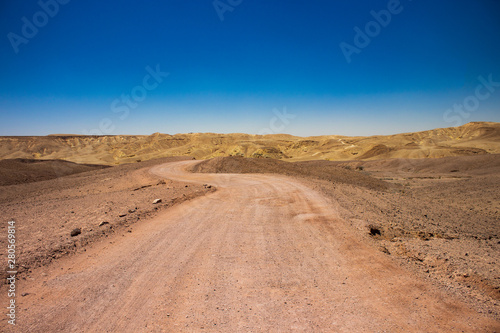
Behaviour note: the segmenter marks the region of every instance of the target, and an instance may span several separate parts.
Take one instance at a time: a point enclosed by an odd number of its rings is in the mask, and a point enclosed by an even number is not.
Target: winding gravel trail
[[[338,216],[334,204],[299,182],[287,177],[266,175],[194,174],[185,172],[184,168],[197,161],[185,161],[161,165],[150,169],[152,173],[176,180],[217,185],[217,192],[175,206],[153,219],[135,224],[132,232],[99,242],[82,253],[61,260],[32,274],[33,279],[20,281],[19,289],[30,294],[19,298],[18,330],[24,332],[288,332],[293,331],[316,332],[500,331],[498,322],[483,317],[402,269],[386,255],[363,243]]]

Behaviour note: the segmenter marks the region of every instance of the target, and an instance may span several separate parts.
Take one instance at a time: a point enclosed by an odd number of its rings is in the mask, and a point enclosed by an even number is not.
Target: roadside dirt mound
[[[270,173],[309,178],[328,181],[334,183],[350,184],[377,190],[387,190],[394,186],[390,184],[372,177],[361,172],[339,167],[333,162],[323,161],[287,162],[270,159],[261,159],[237,157],[219,157],[209,160],[203,161],[192,168],[191,172],[214,173]]]
[[[79,164],[71,162],[59,160],[43,160],[21,159],[8,159],[6,160],[0,160],[0,186],[28,183],[39,181],[52,179],[79,173],[106,168],[109,167],[101,165]]]

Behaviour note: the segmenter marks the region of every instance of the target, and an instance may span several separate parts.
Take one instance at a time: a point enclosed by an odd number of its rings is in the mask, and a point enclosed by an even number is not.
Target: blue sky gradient
[[[500,0],[442,0],[339,1],[197,0],[127,1],[113,2],[65,0],[42,0],[38,1],[3,1],[0,5],[0,135],[45,135],[53,133],[92,134],[133,134],[205,132],[231,133],[240,132],[255,134],[268,127],[275,110],[285,110],[295,117],[279,128],[280,132],[303,136],[328,134],[359,135],[389,134],[460,125],[472,121],[500,121]],[[356,26],[368,36],[370,42],[351,55],[349,63],[340,46],[343,42],[355,47]],[[390,22],[371,26],[379,29],[366,31],[366,25],[376,21],[371,11],[390,13]],[[26,21],[35,26],[38,32],[26,35]],[[169,74],[155,79],[147,68]],[[453,106],[471,102],[465,111],[458,112]],[[128,105],[121,97],[126,95],[135,96]],[[475,97],[477,85],[481,85],[481,99]],[[486,88],[479,77],[491,82]]]

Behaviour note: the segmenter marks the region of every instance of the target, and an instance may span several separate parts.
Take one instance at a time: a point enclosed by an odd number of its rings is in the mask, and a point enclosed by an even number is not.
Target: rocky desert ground
[[[0,166],[1,248],[7,249],[7,221],[16,220],[16,327],[7,324],[8,316],[2,316],[2,331],[37,332],[244,332],[270,331],[345,332],[359,331],[500,332],[500,127],[499,123],[472,123],[460,127],[386,136],[348,138],[337,136],[301,138],[286,135],[202,134],[86,137],[82,136],[0,137]],[[8,302],[6,283],[0,294],[2,305]],[[8,264],[6,250],[0,252],[3,264]],[[8,277],[7,268],[1,274]]]

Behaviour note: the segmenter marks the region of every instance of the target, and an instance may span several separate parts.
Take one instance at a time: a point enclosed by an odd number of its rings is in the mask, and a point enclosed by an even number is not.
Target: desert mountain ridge
[[[258,158],[270,158],[294,161],[307,160],[332,160],[337,161],[386,159],[397,158],[432,158],[500,153],[500,123],[490,122],[473,122],[457,127],[441,128],[419,132],[390,135],[360,136],[353,137],[336,135],[301,137],[284,134],[256,135],[234,133],[230,134],[202,133],[177,134],[173,135],[157,133],[150,135],[116,135],[94,136],[63,134],[44,136],[8,136],[0,137],[0,159],[57,159],[80,163],[113,165],[173,156],[189,156],[198,159],[206,159],[221,156],[240,156]]]

